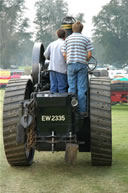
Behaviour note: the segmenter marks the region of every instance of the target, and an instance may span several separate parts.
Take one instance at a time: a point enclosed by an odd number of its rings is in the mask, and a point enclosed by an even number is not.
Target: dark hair
[[[77,32],[81,33],[83,29],[83,24],[79,21],[75,22],[72,26],[72,30],[73,32]]]
[[[66,31],[63,29],[61,28],[57,30],[57,34],[58,38],[65,38],[66,34]]]

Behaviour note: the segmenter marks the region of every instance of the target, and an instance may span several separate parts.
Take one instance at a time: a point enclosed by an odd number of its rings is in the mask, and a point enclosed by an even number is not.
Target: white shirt
[[[53,71],[54,71],[65,74],[67,73],[67,66],[65,62],[64,58],[61,51],[62,47],[63,47],[64,41],[64,40],[60,38],[58,39],[57,40],[50,43],[46,49],[44,53],[44,55],[48,60],[50,57],[50,62],[48,68],[48,70]]]

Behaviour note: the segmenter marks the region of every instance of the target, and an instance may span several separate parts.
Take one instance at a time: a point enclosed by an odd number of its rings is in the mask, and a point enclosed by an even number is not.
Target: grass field
[[[76,163],[72,166],[67,165],[64,161],[64,152],[51,154],[51,152],[36,152],[33,165],[29,167],[11,167],[7,162],[4,154],[2,134],[2,110],[3,92],[4,91],[0,90],[0,192],[3,193],[128,193],[128,105],[117,105],[112,107],[112,116],[113,138],[113,163],[112,167],[92,167],[91,164],[90,153],[78,153],[78,157]]]

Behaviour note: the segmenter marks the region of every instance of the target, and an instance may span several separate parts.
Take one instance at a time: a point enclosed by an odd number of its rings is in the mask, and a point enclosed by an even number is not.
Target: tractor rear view
[[[65,158],[70,164],[76,156],[77,150],[80,152],[91,152],[91,159],[92,165],[107,166],[111,166],[112,162],[112,142],[111,119],[111,92],[110,81],[108,77],[98,75],[98,77],[95,76],[95,71],[93,71],[92,64],[89,64],[89,75],[87,99],[88,109],[88,116],[82,119],[81,118],[78,111],[78,100],[70,93],[58,94],[60,93],[50,93],[49,71],[47,69],[47,65],[43,56],[44,48],[42,43],[35,43],[33,48],[32,61],[32,78],[28,80],[29,79],[10,80],[6,88],[4,101],[3,120],[3,135],[5,152],[8,163],[12,166],[32,165],[35,150],[40,151],[49,151],[54,152],[61,151],[65,151]],[[70,35],[72,32],[72,23],[74,22],[73,18],[68,17],[63,20],[62,26]]]

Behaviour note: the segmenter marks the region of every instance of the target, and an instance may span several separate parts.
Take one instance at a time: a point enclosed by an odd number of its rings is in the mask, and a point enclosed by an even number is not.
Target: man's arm
[[[89,61],[92,55],[92,53],[93,52],[89,51],[88,50],[86,60]]]
[[[65,62],[67,58],[66,52],[63,52],[63,55]]]
[[[64,41],[61,48],[61,51],[65,61],[66,61],[67,57],[66,50],[66,42]]]
[[[50,45],[48,45],[48,46],[44,52],[44,55],[46,59],[50,59]]]

